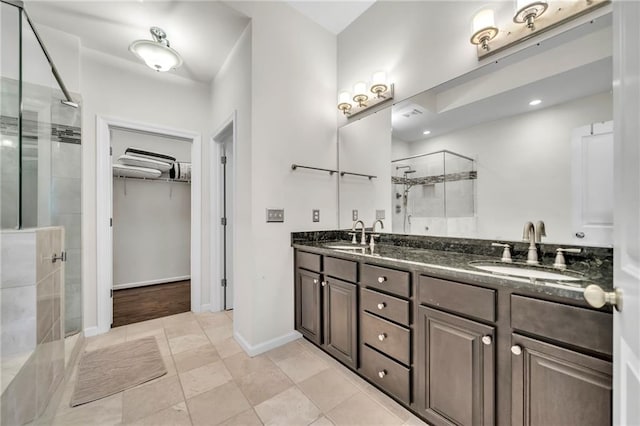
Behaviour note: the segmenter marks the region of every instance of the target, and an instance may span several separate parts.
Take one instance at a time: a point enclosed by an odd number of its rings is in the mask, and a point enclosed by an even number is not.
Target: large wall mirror
[[[339,130],[339,169],[377,176],[372,179],[347,175],[339,177],[340,227],[350,227],[355,213],[370,227],[376,218],[384,217],[384,232],[421,235],[520,241],[525,221],[545,221],[547,237],[543,242],[569,244],[609,246],[612,242],[613,200],[612,47],[611,16],[607,15],[595,21],[572,29],[544,42],[407,99],[359,120],[353,119]]]

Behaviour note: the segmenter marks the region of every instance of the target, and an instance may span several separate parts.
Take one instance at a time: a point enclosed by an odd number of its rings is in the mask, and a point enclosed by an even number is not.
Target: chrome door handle
[[[377,303],[377,308],[380,310],[384,309],[386,307],[386,303],[382,302],[378,304]]]
[[[481,340],[482,340],[483,344],[487,345],[491,345],[492,341],[492,337],[487,335],[485,336],[483,336]]]
[[[378,335],[378,340],[380,341],[384,341],[387,337],[386,333],[382,333]]]
[[[518,345],[513,345],[511,348],[511,352],[515,355],[521,355],[522,353],[522,347]]]
[[[596,308],[600,308],[607,304],[614,306],[618,311],[622,311],[622,291],[617,288],[610,292],[606,292],[599,286],[595,284],[591,284],[585,288],[583,295],[589,305]]]
[[[386,370],[382,370],[378,372],[379,379],[380,378],[384,378],[387,374]]]
[[[387,281],[387,277],[383,276],[381,276],[377,278],[378,283],[385,283],[383,282]]]

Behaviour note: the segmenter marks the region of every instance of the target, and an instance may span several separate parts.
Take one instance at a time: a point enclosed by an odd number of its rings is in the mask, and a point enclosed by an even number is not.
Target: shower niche
[[[476,206],[476,184],[477,178],[476,161],[472,158],[447,150],[441,150],[391,161],[392,232],[419,235],[433,235],[455,237],[462,237],[475,234],[477,229]]]

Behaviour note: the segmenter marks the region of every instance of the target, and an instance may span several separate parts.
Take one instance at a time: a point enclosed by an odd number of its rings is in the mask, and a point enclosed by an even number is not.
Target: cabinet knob
[[[318,284],[318,279],[313,279],[313,283],[316,284]]]
[[[386,307],[386,303],[382,302],[377,304],[377,308],[380,310],[384,309]]]
[[[384,378],[387,374],[386,370],[382,370],[378,372],[378,375],[380,379]]]
[[[386,333],[382,333],[378,335],[379,342],[380,341],[384,341],[387,337]]]
[[[511,348],[511,352],[515,355],[521,355],[522,351],[522,350],[521,346],[517,345],[513,345]]]
[[[324,287],[328,284],[327,283],[326,281],[322,281],[321,283],[322,287]]]
[[[483,336],[482,339],[483,344],[487,345],[491,345],[492,341],[492,337],[487,335],[485,336]]]
[[[589,305],[596,308],[600,308],[607,304],[614,306],[618,311],[622,311],[622,292],[616,288],[613,291],[609,292],[604,291],[601,287],[595,284],[591,284],[585,288],[583,296]]]
[[[387,277],[383,276],[379,276],[377,280],[379,284],[380,283],[385,283],[383,282],[387,281]]]

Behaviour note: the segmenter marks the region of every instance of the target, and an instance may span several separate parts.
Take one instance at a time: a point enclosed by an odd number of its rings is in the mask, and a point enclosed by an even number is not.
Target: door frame
[[[97,257],[96,261],[97,307],[97,329],[95,334],[101,334],[110,331],[112,319],[112,303],[111,292],[113,285],[113,245],[110,221],[112,214],[112,176],[110,146],[110,128],[120,128],[188,139],[192,141],[191,154],[192,163],[191,190],[191,254],[190,258],[191,280],[190,290],[191,294],[191,312],[199,312],[208,307],[201,305],[201,278],[202,274],[201,247],[202,224],[201,211],[202,176],[200,159],[202,150],[200,133],[114,117],[97,115],[96,120],[96,199]]]
[[[227,178],[227,193],[231,195],[231,204],[235,207],[235,200],[237,140],[237,112],[236,110],[221,124],[211,138],[211,155],[210,162],[211,166],[210,181],[211,195],[210,202],[210,226],[211,255],[214,260],[210,269],[211,293],[211,310],[215,312],[224,310],[224,290],[221,285],[223,265],[222,260],[223,251],[222,228],[220,221],[223,211],[222,197],[223,193],[220,178],[222,171],[220,158],[224,152],[224,145],[225,137],[229,127],[231,127],[233,152],[232,161],[226,165],[231,167],[231,186],[228,185],[229,179]],[[232,242],[236,241],[234,221],[231,219],[231,226],[227,225],[227,235],[231,237]],[[232,270],[231,277],[235,276],[234,271],[234,262],[226,267]],[[235,296],[236,292],[234,287],[232,305],[235,309]],[[236,260],[234,255],[231,260]]]

